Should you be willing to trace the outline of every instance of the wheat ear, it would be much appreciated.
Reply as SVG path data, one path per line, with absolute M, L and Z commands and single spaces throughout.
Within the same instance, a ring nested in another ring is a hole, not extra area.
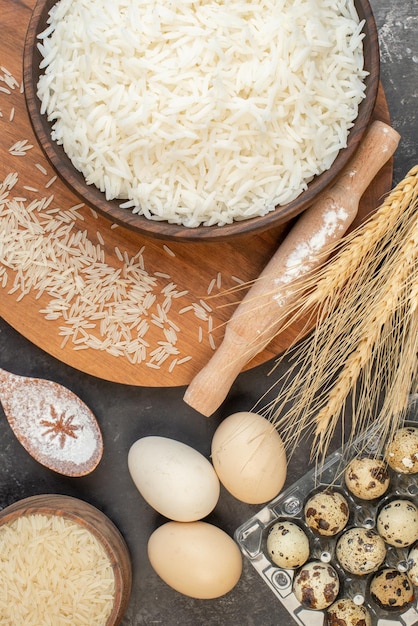
M 301 309 L 306 311 L 316 306 L 317 325 L 312 334 L 280 358 L 278 364 L 287 356 L 291 359 L 291 366 L 285 377 L 277 381 L 284 384 L 276 398 L 265 406 L 264 411 L 287 438 L 289 450 L 294 451 L 301 436 L 312 433 L 314 437 L 312 452 L 315 457 L 325 454 L 349 395 L 354 394 L 352 435 L 365 429 L 372 419 L 379 392 L 384 388 L 393 390 L 398 385 L 394 400 L 386 397 L 381 418 L 386 431 L 390 426 L 390 416 L 403 410 L 416 375 L 416 341 L 418 272 L 417 266 L 418 244 L 418 166 L 416 166 L 390 194 L 372 218 L 343 239 L 342 245 L 334 258 L 317 273 L 317 287 L 312 278 L 305 284 L 307 297 L 302 296 Z M 396 374 L 388 374 L 385 360 Z M 400 376 L 395 372 L 401 372 L 405 382 L 402 388 Z M 362 390 L 358 396 L 358 382 L 363 382 Z

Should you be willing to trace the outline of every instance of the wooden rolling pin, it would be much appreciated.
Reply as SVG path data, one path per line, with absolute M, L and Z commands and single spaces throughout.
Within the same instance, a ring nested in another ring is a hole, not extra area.
M 399 142 L 400 135 L 384 122 L 375 121 L 370 126 L 359 147 L 339 176 L 337 182 L 324 192 L 319 198 L 298 220 L 267 265 L 241 302 L 226 325 L 223 341 L 207 364 L 192 380 L 184 396 L 185 402 L 205 416 L 210 416 L 221 405 L 234 381 L 245 365 L 268 345 L 281 328 L 287 308 L 293 303 L 298 296 L 291 289 L 293 282 L 310 273 L 326 260 L 325 249 L 333 242 L 341 239 L 357 215 L 360 198 L 377 173 L 393 154 Z

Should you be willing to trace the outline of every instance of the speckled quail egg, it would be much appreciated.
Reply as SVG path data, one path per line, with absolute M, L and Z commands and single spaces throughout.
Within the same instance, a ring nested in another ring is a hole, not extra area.
M 309 527 L 320 535 L 329 536 L 333 536 L 340 532 L 347 524 L 349 517 L 349 506 L 344 496 L 336 491 L 328 490 L 313 494 L 306 502 L 304 509 L 305 520 Z
M 393 438 L 386 447 L 386 459 L 391 468 L 397 472 L 407 474 L 418 473 L 418 427 L 403 427 L 396 432 Z
M 276 522 L 269 531 L 266 544 L 268 554 L 273 563 L 282 568 L 289 569 L 294 569 L 301 566 L 308 560 L 310 552 L 309 540 L 303 529 L 293 522 L 284 520 Z
M 349 491 L 355 496 L 364 500 L 370 500 L 381 497 L 387 490 L 389 486 L 390 480 L 389 472 L 386 463 L 382 460 L 365 457 L 352 459 L 345 470 L 345 483 Z
M 331 605 L 327 611 L 327 626 L 371 626 L 372 622 L 370 613 L 364 606 L 355 604 L 354 601 L 348 598 L 341 598 Z
M 401 572 L 394 568 L 385 568 L 374 575 L 370 585 L 370 595 L 377 605 L 386 610 L 395 610 L 399 612 L 407 608 L 414 599 L 414 591 L 412 585 L 408 579 L 406 573 Z
M 323 610 L 332 604 L 336 599 L 338 595 L 340 585 L 338 576 L 335 570 L 331 565 L 323 563 L 319 561 L 312 561 L 303 565 L 296 574 L 293 584 L 293 591 L 297 600 L 306 608 L 317 610 Z
M 364 575 L 376 571 L 384 561 L 386 554 L 386 546 L 384 541 L 381 536 L 371 530 L 360 527 L 355 527 L 345 531 L 339 539 L 336 546 L 336 555 L 339 562 L 344 569 L 349 572 L 356 575 Z
M 376 527 L 378 532 L 388 544 L 399 548 L 411 545 L 418 539 L 418 507 L 411 501 L 404 499 L 396 499 L 388 502 L 380 511 L 378 515 Z
M 410 551 L 408 556 L 408 560 L 410 564 L 409 569 L 407 573 L 408 577 L 412 584 L 418 587 L 418 543 Z

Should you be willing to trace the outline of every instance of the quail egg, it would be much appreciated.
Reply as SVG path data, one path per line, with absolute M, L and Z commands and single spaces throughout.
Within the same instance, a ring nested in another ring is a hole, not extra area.
M 398 430 L 386 448 L 386 458 L 389 465 L 394 471 L 405 474 L 412 474 L 418 472 L 418 427 L 403 427 Z
M 304 510 L 305 520 L 309 527 L 320 535 L 329 536 L 333 536 L 340 532 L 347 524 L 349 517 L 349 506 L 344 496 L 336 491 L 330 490 L 326 490 L 321 492 L 316 493 L 309 498 L 305 505 Z
M 371 626 L 372 622 L 370 612 L 362 605 L 358 605 L 352 600 L 348 598 L 343 598 L 338 600 L 333 604 L 329 608 L 327 612 L 327 626 Z
M 352 459 L 345 470 L 345 483 L 349 491 L 355 496 L 364 500 L 370 500 L 381 497 L 388 489 L 390 480 L 389 473 L 386 463 L 382 460 L 365 457 Z
M 410 564 L 410 567 L 407 573 L 408 577 L 412 584 L 418 587 L 418 544 L 409 551 L 408 560 Z
M 386 610 L 394 610 L 401 611 L 407 608 L 414 599 L 414 590 L 406 574 L 394 568 L 385 568 L 374 575 L 370 585 L 370 595 L 377 605 Z
M 282 568 L 294 569 L 301 566 L 308 560 L 310 551 L 309 542 L 307 535 L 297 524 L 289 521 L 279 521 L 272 526 L 267 537 L 267 552 L 272 562 Z
M 344 569 L 349 572 L 356 575 L 364 575 L 376 571 L 384 561 L 386 554 L 386 546 L 384 541 L 380 535 L 366 528 L 359 527 L 346 530 L 339 539 L 336 546 L 336 555 L 339 562 Z
M 331 565 L 323 563 L 319 561 L 312 561 L 303 565 L 297 573 L 294 579 L 293 585 L 293 589 L 296 599 L 306 608 L 316 610 L 323 610 L 332 604 L 337 598 L 339 591 L 339 579 L 335 570 Z
M 395 499 L 383 506 L 378 515 L 376 528 L 378 532 L 388 544 L 399 548 L 411 545 L 418 539 L 418 507 L 411 501 L 404 499 Z

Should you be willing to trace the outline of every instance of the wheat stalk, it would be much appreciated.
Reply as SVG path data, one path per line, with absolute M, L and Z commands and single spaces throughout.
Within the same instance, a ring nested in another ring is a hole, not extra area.
M 271 419 L 284 437 L 291 454 L 303 436 L 313 435 L 312 456 L 317 459 L 325 454 L 350 396 L 353 416 L 349 437 L 360 434 L 373 423 L 382 390 L 385 394 L 379 416 L 380 434 L 382 439 L 395 428 L 405 409 L 409 393 L 416 387 L 417 370 L 418 286 L 418 165 L 409 173 L 389 195 L 370 219 L 344 238 L 334 250 L 335 256 L 314 274 L 299 284 L 300 298 L 287 323 L 291 324 L 308 313 L 315 316 L 315 329 L 308 337 L 282 355 L 275 367 L 288 357 L 291 364 L 285 376 L 274 383 L 272 390 L 281 384 L 281 389 L 262 411 Z

